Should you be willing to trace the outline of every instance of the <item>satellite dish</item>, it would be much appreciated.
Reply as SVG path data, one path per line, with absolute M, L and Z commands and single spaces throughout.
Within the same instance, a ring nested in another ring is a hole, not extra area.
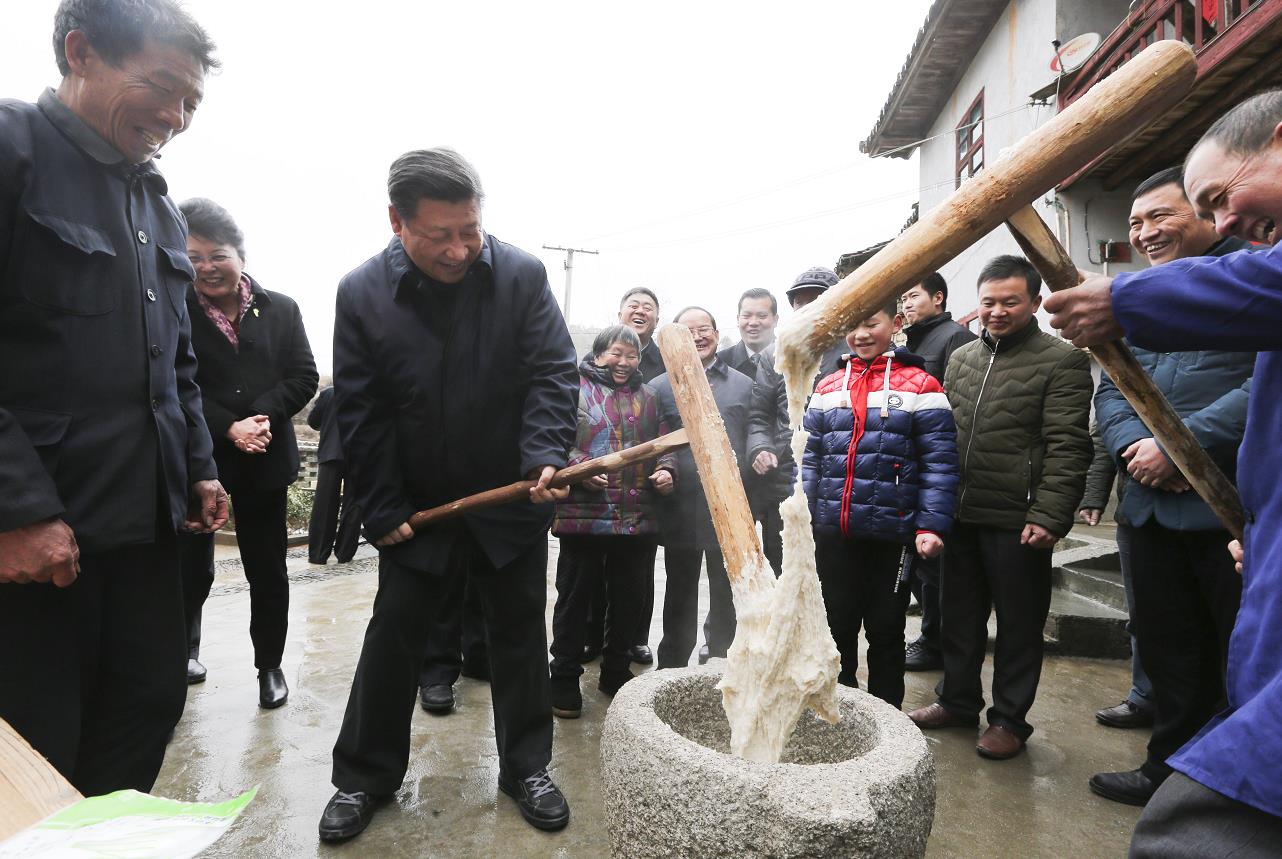
M 1091 32 L 1079 35 L 1062 46 L 1050 62 L 1050 70 L 1056 74 L 1072 72 L 1077 69 L 1089 58 L 1099 45 L 1102 37 L 1097 33 Z M 1063 65 L 1061 70 L 1061 60 Z

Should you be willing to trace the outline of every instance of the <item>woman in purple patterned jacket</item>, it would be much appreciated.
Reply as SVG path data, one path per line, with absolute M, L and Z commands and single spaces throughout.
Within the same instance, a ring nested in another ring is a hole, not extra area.
M 561 539 L 550 668 L 553 714 L 563 718 L 578 718 L 583 705 L 579 685 L 587 615 L 596 581 L 605 576 L 607 600 L 606 631 L 598 689 L 611 696 L 632 677 L 628 652 L 642 605 L 649 564 L 657 531 L 652 492 L 668 495 L 674 487 L 676 456 L 670 453 L 654 461 L 639 462 L 615 474 L 598 476 L 573 487 L 568 498 L 558 504 L 552 531 Z M 569 465 L 635 446 L 669 432 L 659 415 L 657 394 L 640 378 L 640 341 L 632 329 L 619 325 L 603 330 L 594 341 L 592 354 L 581 362 L 576 445 L 569 456 Z

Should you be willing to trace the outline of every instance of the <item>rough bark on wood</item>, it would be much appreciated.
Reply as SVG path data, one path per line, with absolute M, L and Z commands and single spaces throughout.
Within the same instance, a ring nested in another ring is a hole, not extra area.
M 1211 508 L 1224 526 L 1236 539 L 1243 539 L 1244 516 L 1237 490 L 1208 455 L 1126 346 L 1120 340 L 1095 346 L 1091 350 L 1111 379 L 1194 489 Z M 1029 205 L 1013 214 L 1008 221 L 1009 230 L 1052 292 L 1078 286 L 1082 278 L 1076 266 L 1042 219 Z

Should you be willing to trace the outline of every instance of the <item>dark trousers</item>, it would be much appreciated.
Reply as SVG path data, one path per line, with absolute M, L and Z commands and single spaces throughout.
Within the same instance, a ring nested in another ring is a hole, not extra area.
M 816 561 L 829 627 L 841 657 L 841 665 L 838 682 L 857 689 L 858 637 L 862 625 L 868 642 L 868 692 L 897 708 L 901 707 L 904 695 L 905 617 L 909 594 L 906 584 L 897 587 L 904 546 L 884 541 L 818 536 L 816 540 Z
M 587 629 L 586 618 L 599 582 L 604 582 L 606 596 L 601 677 L 631 675 L 628 649 L 633 646 L 643 604 L 647 573 L 652 574 L 653 538 L 626 536 L 568 535 L 561 537 L 556 582 L 558 594 L 553 617 L 550 673 L 554 677 L 579 677 L 583 671 L 580 661 Z
M 250 587 L 250 635 L 255 655 L 254 663 L 257 670 L 280 668 L 288 627 L 289 588 L 286 565 L 287 533 L 286 515 L 287 489 L 278 490 L 238 492 L 231 496 L 235 519 L 236 536 L 245 577 Z M 213 534 L 185 534 L 180 537 L 182 577 L 188 629 L 188 649 L 190 658 L 198 658 L 200 647 L 200 624 L 203 606 L 214 580 L 213 555 Z
M 445 591 L 435 607 L 435 617 L 429 636 L 427 648 L 420 675 L 419 686 L 442 685 L 453 685 L 462 674 L 481 679 L 489 679 L 489 658 L 485 637 L 485 622 L 479 594 L 470 574 L 465 572 L 461 575 L 450 577 L 442 583 Z
M 1161 786 L 1146 806 L 1136 826 L 1130 848 L 1129 859 L 1204 859 L 1208 857 L 1233 857 L 1237 859 L 1265 859 L 1278 856 L 1282 838 L 1282 819 L 1214 791 L 1176 771 Z
M 128 788 L 149 793 L 162 764 L 168 738 L 183 712 L 186 691 L 182 597 L 174 538 L 169 534 L 156 543 L 81 555 L 81 574 L 69 588 L 57 588 L 51 584 L 0 584 L 0 715 L 83 794 L 90 797 Z
M 910 578 L 911 592 L 916 597 L 921 608 L 921 630 L 919 641 L 935 651 L 940 650 L 940 570 L 943 556 L 928 559 L 918 558 L 913 562 Z
M 1044 629 L 1049 610 L 1051 590 L 1051 549 L 1035 549 L 1020 543 L 1020 531 L 968 525 L 956 521 L 949 536 L 941 584 L 942 656 L 945 670 L 939 702 L 956 717 L 977 719 L 984 705 L 981 672 L 987 644 L 987 624 L 991 611 L 997 611 L 997 633 L 993 666 L 992 706 L 987 713 L 988 723 L 1005 727 L 1025 741 L 1034 731 L 1025 718 L 1035 699 L 1043 660 Z
M 387 795 L 400 788 L 409 762 L 410 728 L 423 659 L 435 617 L 435 608 L 449 592 L 448 579 L 465 571 L 474 579 L 482 608 L 490 661 L 492 702 L 500 773 L 517 779 L 530 775 L 550 763 L 553 733 L 545 626 L 547 544 L 542 539 L 504 567 L 495 568 L 472 536 L 464 531 L 456 539 L 446 562 L 428 571 L 407 567 L 380 553 L 379 583 L 340 733 L 333 752 L 332 782 L 337 789 Z
M 1119 525 L 1119 532 L 1125 529 L 1130 541 L 1130 566 L 1134 596 L 1133 621 L 1143 667 L 1152 684 L 1155 722 L 1142 769 L 1149 778 L 1159 783 L 1171 773 L 1165 759 L 1192 738 L 1226 702 L 1225 675 L 1229 640 L 1241 598 L 1241 579 L 1226 548 L 1231 536 L 1222 531 L 1173 531 L 1151 521 L 1139 527 Z
M 338 562 L 345 563 L 351 560 L 358 546 L 361 526 L 359 511 L 352 503 L 350 482 L 344 479 L 345 465 L 341 462 L 319 463 L 309 526 L 309 560 L 315 564 L 325 564 L 332 550 Z
M 782 574 L 782 556 L 783 552 L 782 523 L 778 502 L 771 499 L 765 499 L 754 505 L 754 518 L 761 526 L 763 552 L 777 579 Z
M 697 640 L 698 616 L 698 586 L 701 563 L 706 559 L 709 587 L 709 611 L 704 626 L 705 639 L 712 657 L 724 657 L 734 639 L 736 620 L 729 582 L 720 550 L 665 547 L 665 570 L 667 579 L 663 612 L 663 634 L 657 653 L 657 668 L 686 667 Z
M 646 540 L 636 548 L 647 551 L 644 577 L 640 596 L 642 601 L 636 614 L 636 631 L 630 643 L 634 646 L 648 646 L 654 606 L 655 580 L 654 573 L 658 546 L 656 540 Z M 585 627 L 585 645 L 599 651 L 604 643 L 607 603 L 605 578 L 601 577 L 594 584 Z

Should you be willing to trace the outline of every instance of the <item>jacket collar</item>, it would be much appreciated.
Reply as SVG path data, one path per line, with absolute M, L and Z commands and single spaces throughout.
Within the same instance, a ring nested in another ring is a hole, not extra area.
M 396 299 L 400 299 L 414 289 L 432 283 L 431 279 L 414 265 L 398 237 L 394 235 L 386 249 L 387 264 Z M 469 270 L 468 274 L 475 274 L 487 279 L 492 276 L 493 270 L 492 238 L 487 232 L 480 254 Z
M 1211 246 L 1203 255 L 1213 257 L 1223 256 L 1241 250 L 1249 249 L 1253 246 L 1248 242 L 1234 237 L 1226 237 L 1221 239 Z
M 37 99 L 37 106 L 52 125 L 88 157 L 99 164 L 157 182 L 163 195 L 168 193 L 167 184 L 151 159 L 138 165 L 127 164 L 123 155 L 88 125 L 70 108 L 61 101 L 52 88 L 46 88 Z
M 924 332 L 937 326 L 947 321 L 952 321 L 952 312 L 944 311 L 927 319 L 909 326 L 905 332 Z
M 705 374 L 710 377 L 715 376 L 723 379 L 727 377 L 730 369 L 728 364 L 727 364 L 714 354 L 713 362 L 705 368 Z
M 994 352 L 1003 351 L 1008 351 L 1022 344 L 1039 331 L 1039 323 L 1034 315 L 1027 326 L 1019 331 L 998 340 L 993 339 L 985 328 L 981 332 L 981 338 L 987 348 Z

